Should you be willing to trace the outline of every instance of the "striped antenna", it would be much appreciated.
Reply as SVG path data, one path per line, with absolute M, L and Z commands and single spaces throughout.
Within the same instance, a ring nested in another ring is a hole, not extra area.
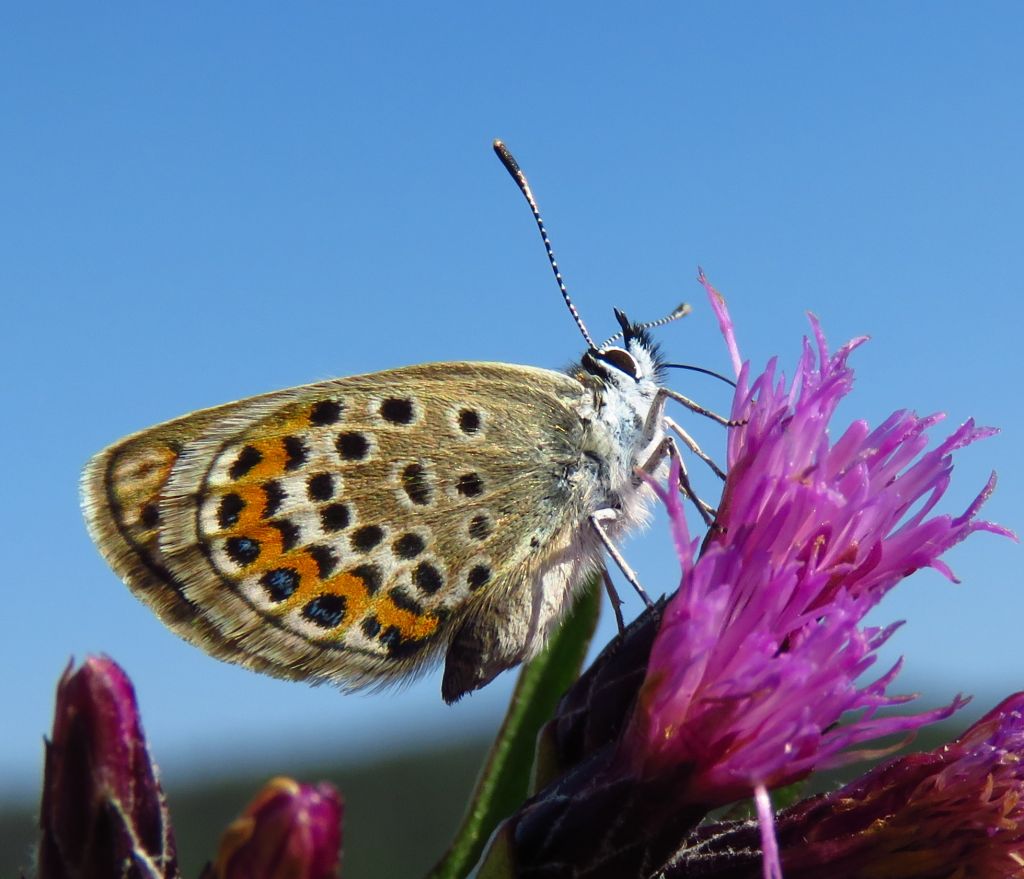
M 692 307 L 687 303 L 680 303 L 671 313 L 657 320 L 645 322 L 640 324 L 633 325 L 633 330 L 646 330 L 660 327 L 675 321 L 691 313 Z M 623 331 L 621 330 L 602 343 L 601 348 L 603 350 L 623 336 Z
M 540 233 L 555 278 L 568 309 L 590 349 L 595 350 L 594 342 L 570 298 L 560 272 L 538 207 L 526 178 L 517 162 L 504 144 L 499 140 L 494 140 L 493 145 L 494 151 L 506 169 L 515 181 L 528 203 Z

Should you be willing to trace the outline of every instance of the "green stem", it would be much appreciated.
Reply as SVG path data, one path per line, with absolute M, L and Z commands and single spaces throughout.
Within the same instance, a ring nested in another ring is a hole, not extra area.
M 428 875 L 426 879 L 465 879 L 476 864 L 490 836 L 501 821 L 510 815 L 527 798 L 538 732 L 552 715 L 562 694 L 578 676 L 596 626 L 601 604 L 600 578 L 595 576 L 578 596 L 572 609 L 543 652 L 523 667 L 504 720 L 483 767 L 464 819 L 449 849 Z

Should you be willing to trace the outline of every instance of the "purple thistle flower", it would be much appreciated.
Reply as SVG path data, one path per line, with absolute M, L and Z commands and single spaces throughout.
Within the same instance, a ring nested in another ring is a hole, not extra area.
M 204 876 L 219 879 L 333 879 L 339 875 L 343 803 L 335 787 L 324 782 L 317 785 L 300 784 L 288 778 L 275 778 L 266 784 L 236 820 L 224 832 L 214 864 L 204 872 Z
M 953 879 L 970 876 L 1006 879 L 1024 874 L 1024 692 L 1013 695 L 971 727 L 961 738 L 932 752 L 910 755 L 876 768 L 842 789 L 806 800 L 780 813 L 776 825 L 782 870 L 787 879 L 815 879 L 819 877 L 888 877 L 892 879 Z M 758 831 L 750 822 L 713 824 L 701 828 L 665 869 L 665 879 L 690 876 L 697 872 L 708 879 L 750 879 L 761 874 Z
M 69 665 L 58 684 L 52 741 L 47 742 L 40 822 L 41 828 L 38 879 L 106 879 L 117 876 L 132 876 L 141 879 L 167 879 L 178 876 L 174 842 L 156 767 L 149 755 L 131 683 L 122 669 L 107 657 L 89 657 L 76 672 Z
M 666 609 L 633 717 L 622 743 L 622 754 L 639 776 L 652 778 L 670 771 L 682 778 L 681 802 L 723 804 L 751 794 L 757 786 L 774 787 L 794 782 L 814 769 L 863 757 L 850 746 L 945 718 L 966 702 L 959 697 L 946 707 L 909 717 L 878 717 L 878 710 L 913 698 L 887 694 L 900 663 L 868 685 L 854 683 L 875 661 L 875 652 L 899 626 L 863 628 L 859 621 L 895 584 L 918 568 L 931 566 L 952 577 L 938 556 L 976 530 L 1010 533 L 975 516 L 994 487 L 994 476 L 963 515 L 927 517 L 949 484 L 952 451 L 995 432 L 968 421 L 933 451 L 925 452 L 928 429 L 941 419 L 897 412 L 875 430 L 858 420 L 833 444 L 828 437 L 829 420 L 853 383 L 847 356 L 865 340 L 858 338 L 830 356 L 816 320 L 811 318 L 817 352 L 806 340 L 792 385 L 777 377 L 775 361 L 751 383 L 747 366 L 741 368 L 731 417 L 743 423 L 730 432 L 727 479 L 716 522 L 696 560 L 698 542 L 690 536 L 678 493 L 655 487 L 668 509 L 683 572 L 682 585 Z M 708 288 L 731 349 L 736 349 L 724 303 Z M 836 725 L 850 711 L 854 719 Z
M 565 698 L 543 737 L 553 772 L 547 785 L 500 828 L 487 864 L 506 864 L 509 876 L 653 876 L 675 850 L 688 868 L 673 875 L 727 875 L 730 863 L 752 863 L 734 849 L 715 848 L 694 830 L 710 809 L 756 794 L 763 827 L 744 842 L 758 872 L 765 849 L 765 875 L 779 875 L 767 790 L 800 779 L 815 769 L 873 755 L 857 745 L 947 717 L 965 703 L 959 696 L 947 707 L 909 717 L 883 717 L 880 710 L 912 699 L 887 693 L 900 663 L 868 684 L 856 684 L 897 627 L 862 627 L 863 616 L 902 578 L 927 565 L 952 578 L 940 554 L 975 531 L 1011 533 L 976 516 L 994 486 L 994 477 L 961 516 L 930 515 L 949 484 L 952 452 L 993 432 L 968 422 L 930 452 L 926 431 L 941 419 L 898 412 L 874 431 L 859 420 L 831 443 L 827 425 L 853 382 L 848 357 L 863 339 L 830 354 L 813 317 L 815 347 L 806 342 L 791 386 L 777 376 L 774 360 L 756 380 L 743 368 L 724 301 L 707 286 L 739 376 L 732 417 L 742 423 L 730 431 L 727 480 L 714 526 L 702 543 L 689 532 L 678 491 L 679 463 L 673 463 L 668 490 L 654 486 L 668 509 L 683 573 L 680 588 L 663 609 L 660 603 L 608 648 Z M 687 838 L 696 844 L 678 851 Z

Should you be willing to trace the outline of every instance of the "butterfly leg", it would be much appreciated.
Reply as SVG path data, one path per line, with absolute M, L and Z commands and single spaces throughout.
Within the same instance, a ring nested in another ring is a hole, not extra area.
M 622 601 L 617 592 L 610 575 L 606 567 L 602 566 L 601 570 L 601 574 L 616 620 L 619 633 L 622 634 L 625 629 L 625 624 L 621 609 L 622 605 Z
M 726 426 L 737 426 L 747 423 L 743 421 L 729 420 L 700 406 L 687 398 L 670 389 L 662 387 L 657 390 L 658 397 L 651 408 L 645 427 L 645 431 L 653 431 L 655 422 L 660 421 L 663 428 L 670 430 L 721 479 L 725 480 L 725 472 L 699 446 L 695 440 L 676 422 L 666 415 L 660 398 L 671 399 L 681 402 L 699 414 L 702 414 Z M 662 442 L 648 461 L 656 463 L 672 451 Z M 650 473 L 654 471 L 645 466 L 645 472 Z
M 724 481 L 726 477 L 725 472 L 717 465 L 713 459 L 702 450 L 694 439 L 677 423 L 672 419 L 666 416 L 663 419 L 664 425 L 678 436 L 688 449 L 704 462 L 718 477 Z
M 617 510 L 606 508 L 592 513 L 589 517 L 590 524 L 601 541 L 609 555 L 638 594 L 648 607 L 653 606 L 653 603 L 640 583 L 636 574 L 626 561 L 607 533 L 602 522 L 607 521 L 614 521 L 618 516 Z
M 648 475 L 653 474 L 666 455 L 679 462 L 679 487 L 684 496 L 693 503 L 706 525 L 710 527 L 714 521 L 717 511 L 698 496 L 691 485 L 685 462 L 673 437 L 666 436 L 648 459 L 639 469 Z M 671 428 L 676 427 L 671 419 L 665 418 L 666 424 Z
M 728 419 L 702 406 L 691 399 L 671 389 L 662 387 L 658 391 L 665 396 L 681 404 L 695 413 L 708 418 L 726 427 L 735 427 L 744 424 L 745 420 L 738 420 Z

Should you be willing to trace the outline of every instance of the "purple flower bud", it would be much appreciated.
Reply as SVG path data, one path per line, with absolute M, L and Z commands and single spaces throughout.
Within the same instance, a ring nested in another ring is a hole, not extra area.
M 149 755 L 131 683 L 121 668 L 107 657 L 89 657 L 76 672 L 69 666 L 58 683 L 52 740 L 46 742 L 45 773 L 40 822 L 39 879 L 107 879 L 124 876 L 166 879 L 178 876 L 173 836 L 156 768 Z
M 224 879 L 333 879 L 338 876 L 341 852 L 341 822 L 343 806 L 339 793 L 331 784 L 304 785 L 287 778 L 275 778 L 266 784 L 236 820 L 224 831 L 215 863 L 204 875 Z

